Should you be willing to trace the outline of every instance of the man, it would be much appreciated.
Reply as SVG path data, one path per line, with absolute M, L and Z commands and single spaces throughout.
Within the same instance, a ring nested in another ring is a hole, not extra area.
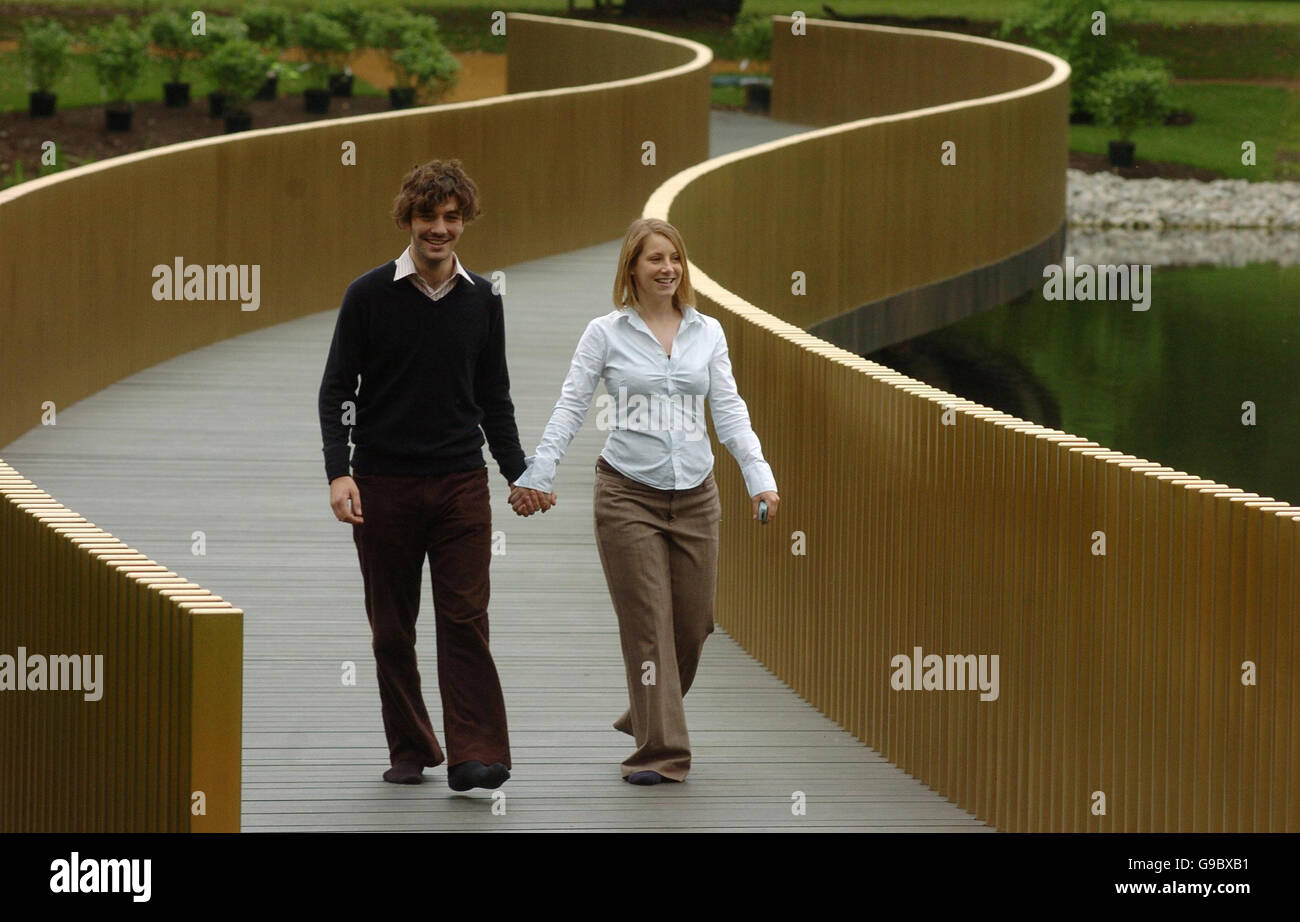
M 421 783 L 423 768 L 449 760 L 448 781 L 451 789 L 496 788 L 509 778 L 511 765 L 503 695 L 487 638 L 491 523 L 487 470 L 480 450 L 484 441 L 511 488 L 510 503 L 528 514 L 549 508 L 549 498 L 513 487 L 526 466 L 514 418 L 505 353 L 503 303 L 486 279 L 464 268 L 453 250 L 465 226 L 479 215 L 477 189 L 456 160 L 433 161 L 410 170 L 391 209 L 395 223 L 411 236 L 403 254 L 353 280 L 343 297 L 320 389 L 318 402 L 331 506 L 337 519 L 351 524 L 362 572 L 390 760 L 384 781 L 407 784 Z M 433 585 L 438 675 L 448 753 L 444 757 L 423 701 L 414 644 L 424 558 L 428 557 Z M 349 477 L 349 426 L 355 448 Z

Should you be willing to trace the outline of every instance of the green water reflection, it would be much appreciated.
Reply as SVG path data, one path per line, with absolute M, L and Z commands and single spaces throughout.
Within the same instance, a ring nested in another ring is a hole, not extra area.
M 871 354 L 867 357 L 937 387 L 1022 418 L 1085 437 L 1107 447 L 1296 505 L 1300 496 L 1300 267 L 1257 264 L 1241 267 L 1156 268 L 1152 273 L 1152 301 L 1149 311 L 1133 311 L 1129 302 L 1046 301 L 1040 288 L 1017 301 L 963 320 L 942 330 Z M 1255 404 L 1255 426 L 1243 425 L 1245 401 Z

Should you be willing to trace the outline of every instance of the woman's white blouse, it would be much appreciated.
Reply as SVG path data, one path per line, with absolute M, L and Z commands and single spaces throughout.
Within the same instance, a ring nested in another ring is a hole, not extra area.
M 601 455 L 622 474 L 659 489 L 685 490 L 702 483 L 715 463 L 703 415 L 706 398 L 719 442 L 726 446 L 740 467 L 750 497 L 777 489 L 732 373 L 724 332 L 719 321 L 683 304 L 683 317 L 668 354 L 634 308 L 613 311 L 590 321 L 578 343 L 559 398 L 534 455 L 527 456 L 528 468 L 515 485 L 552 493 L 558 463 L 587 416 L 598 381 L 603 379 L 607 393 L 598 401 L 597 426 L 610 431 Z

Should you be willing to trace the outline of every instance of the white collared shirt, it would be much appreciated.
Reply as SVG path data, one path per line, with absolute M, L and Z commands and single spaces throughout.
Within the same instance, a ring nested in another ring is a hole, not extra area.
M 414 285 L 432 300 L 437 301 L 446 295 L 455 284 L 458 274 L 473 284 L 473 279 L 461 264 L 457 255 L 452 251 L 455 270 L 449 278 L 435 289 L 420 275 L 416 267 L 408 244 L 400 256 L 395 259 L 395 269 L 394 282 L 410 276 Z
M 601 455 L 619 471 L 640 482 L 660 489 L 683 490 L 700 485 L 711 471 L 714 461 L 703 412 L 706 397 L 716 434 L 737 461 L 751 497 L 777 487 L 733 377 L 723 328 L 715 318 L 701 314 L 691 305 L 683 305 L 683 317 L 668 354 L 634 307 L 616 310 L 590 321 L 579 341 L 558 401 L 534 455 L 526 457 L 529 467 L 515 484 L 552 493 L 557 465 L 587 416 L 598 380 L 603 380 L 607 391 L 597 415 L 597 425 L 610 431 Z

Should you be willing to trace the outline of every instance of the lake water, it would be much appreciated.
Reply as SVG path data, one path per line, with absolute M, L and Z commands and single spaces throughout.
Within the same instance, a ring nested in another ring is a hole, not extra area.
M 1133 311 L 1131 302 L 1047 301 L 1040 288 L 1016 301 L 867 356 L 912 377 L 998 410 L 1095 441 L 1101 445 L 1295 505 L 1300 504 L 1300 266 L 1257 263 L 1238 267 L 1209 266 L 1153 268 L 1151 276 L 1151 305 L 1147 311 Z M 1246 402 L 1254 404 L 1254 425 L 1243 424 Z

